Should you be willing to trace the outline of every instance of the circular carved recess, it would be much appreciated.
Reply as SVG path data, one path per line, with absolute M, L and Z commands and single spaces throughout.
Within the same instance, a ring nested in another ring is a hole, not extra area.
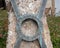
M 36 21 L 31 19 L 27 19 L 23 21 L 21 29 L 21 32 L 26 36 L 32 37 L 33 36 L 37 33 L 38 27 L 38 25 Z

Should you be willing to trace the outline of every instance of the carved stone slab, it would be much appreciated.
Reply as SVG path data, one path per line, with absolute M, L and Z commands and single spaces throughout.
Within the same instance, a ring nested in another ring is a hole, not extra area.
M 9 23 L 8 27 L 9 27 L 8 33 L 7 44 L 6 48 L 13 48 L 14 46 L 14 44 L 16 40 L 16 34 L 15 30 L 16 24 L 16 18 L 12 9 L 10 2 L 10 0 L 6 0 L 6 4 L 8 8 L 9 6 L 8 10 L 9 8 L 8 12 L 9 16 Z M 52 45 L 50 38 L 50 37 L 49 33 L 50 35 L 49 31 L 46 19 L 46 16 L 43 16 L 42 19 L 43 25 L 44 29 L 43 27 L 44 30 L 43 34 L 42 34 L 44 39 L 47 46 L 47 48 L 53 48 Z M 29 48 L 27 47 L 32 48 L 39 48 L 39 44 L 37 39 L 36 41 L 30 42 L 22 41 L 22 44 L 21 42 L 20 48 Z M 33 11 L 32 9 L 31 13 Z M 21 15 L 23 15 L 22 13 Z M 39 1 L 40 0 L 38 0 L 38 1 Z M 48 37 L 47 38 L 47 36 L 48 36 Z M 29 46 L 28 47 L 28 45 L 29 45 Z

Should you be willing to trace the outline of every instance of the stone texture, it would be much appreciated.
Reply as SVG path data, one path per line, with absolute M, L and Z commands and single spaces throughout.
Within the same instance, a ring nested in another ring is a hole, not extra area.
M 20 9 L 20 14 L 22 14 L 22 15 L 27 13 L 31 13 L 36 14 L 38 10 L 36 10 L 40 8 L 39 7 L 41 4 L 41 0 L 17 0 L 15 1 L 18 6 L 19 11 Z M 38 6 L 37 7 L 37 5 L 38 5 Z
M 15 27 L 16 27 L 16 18 L 13 11 L 11 5 L 10 5 L 10 9 L 8 8 L 9 10 L 8 10 L 8 14 L 9 16 L 8 16 L 8 19 L 9 19 L 9 25 L 8 26 L 9 28 L 8 28 L 8 38 L 7 38 L 7 45 L 6 48 L 13 48 L 14 47 L 14 43 L 15 43 L 17 35 L 15 31 Z M 25 1 L 25 0 L 21 0 L 19 1 L 19 0 L 16 0 L 17 5 L 18 4 L 18 7 L 20 9 L 20 13 L 22 15 L 27 13 L 33 13 L 33 14 L 36 14 L 38 9 L 40 5 L 40 0 L 36 0 L 35 2 L 34 0 L 29 0 L 29 3 L 28 0 Z M 44 31 L 42 35 L 43 35 L 43 37 L 47 46 L 47 48 L 54 48 L 52 47 L 52 44 L 50 39 L 50 33 L 48 28 L 47 21 L 46 21 L 47 19 L 45 15 L 42 18 L 41 20 L 42 20 L 43 24 Z M 39 43 L 38 43 L 38 40 L 31 42 L 22 41 L 21 45 L 20 45 L 20 48 L 39 48 Z M 8 4 L 10 4 L 10 0 L 6 0 L 6 5 L 7 5 L 7 7 L 9 7 L 9 5 Z M 24 1 L 24 3 L 22 3 L 22 1 Z M 33 6 L 35 6 L 33 7 Z M 18 2 L 17 1 L 18 1 Z M 18 3 L 19 2 L 19 3 Z M 21 3 L 20 3 L 21 2 Z M 34 5 L 33 4 L 34 4 Z M 33 5 L 33 6 L 32 6 Z
M 29 37 L 33 36 L 37 33 L 38 27 L 38 26 L 34 20 L 28 19 L 27 21 L 26 19 L 22 25 L 21 29 L 22 33 L 26 36 L 31 36 Z

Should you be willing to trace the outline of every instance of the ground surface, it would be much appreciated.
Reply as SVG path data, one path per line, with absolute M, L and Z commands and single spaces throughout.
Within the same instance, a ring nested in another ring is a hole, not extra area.
M 54 48 L 60 48 L 60 17 L 52 17 L 54 16 L 50 17 L 48 15 L 48 23 L 50 31 L 52 43 L 53 43 Z
M 49 19 L 47 20 L 48 22 L 49 27 L 51 36 L 51 38 L 54 48 L 60 48 L 60 17 L 52 17 L 48 16 L 47 18 Z M 4 21 L 7 19 L 7 14 L 5 10 L 1 11 L 3 10 L 0 10 L 0 48 L 5 48 L 6 44 L 7 31 L 5 28 L 6 25 L 4 24 L 8 24 L 6 22 L 8 21 Z
M 6 10 L 0 10 L 0 48 L 5 48 L 6 44 L 7 31 L 7 15 Z

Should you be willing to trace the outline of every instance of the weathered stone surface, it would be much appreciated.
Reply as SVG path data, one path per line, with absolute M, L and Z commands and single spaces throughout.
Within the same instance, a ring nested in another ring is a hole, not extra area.
M 10 7 L 10 9 L 8 11 L 9 11 L 8 14 L 9 14 L 8 20 L 9 19 L 9 25 L 8 25 L 9 28 L 8 28 L 8 38 L 7 38 L 7 45 L 6 48 L 13 48 L 14 47 L 14 43 L 15 43 L 17 34 L 16 36 L 15 27 L 16 27 L 16 18 L 13 11 L 12 11 L 12 9 L 11 9 L 12 7 Z M 26 0 L 26 2 L 25 2 L 25 0 L 20 0 L 19 3 L 17 3 L 19 6 L 17 7 L 22 11 L 20 11 L 21 13 L 20 14 L 22 15 L 28 12 L 28 13 L 33 13 L 34 14 L 37 13 L 37 11 L 40 5 L 40 0 L 36 0 L 35 2 L 34 0 L 29 0 L 29 3 L 28 3 L 28 0 Z M 43 37 L 47 46 L 47 48 L 54 48 L 52 47 L 52 44 L 50 39 L 50 33 L 48 27 L 46 19 L 47 20 L 45 15 L 42 17 L 43 27 L 44 28 L 44 31 L 42 35 L 43 35 Z M 32 42 L 26 42 L 26 41 L 22 41 L 21 45 L 20 45 L 20 48 L 39 48 L 39 44 L 37 40 Z M 9 0 L 6 0 L 6 4 L 8 6 L 8 5 L 10 1 Z M 24 1 L 24 3 L 22 3 L 22 1 Z M 18 0 L 16 1 L 17 2 Z M 21 3 L 20 2 L 21 1 Z M 26 3 L 27 2 L 27 3 Z M 20 4 L 20 5 L 19 4 Z M 33 5 L 34 4 L 34 5 Z M 32 5 L 33 5 L 33 6 Z M 33 7 L 34 6 L 34 7 Z M 35 27 L 34 27 L 35 28 Z
M 22 28 L 21 29 L 22 33 L 26 36 L 30 36 L 30 37 L 35 35 L 36 34 L 38 29 L 38 25 L 36 24 L 37 23 L 32 20 L 29 19 L 23 22 L 25 23 L 22 24 Z
M 17 0 L 15 1 L 18 6 L 19 11 L 20 9 L 20 14 L 22 14 L 22 15 L 27 13 L 31 13 L 36 14 L 38 10 L 40 5 L 41 5 L 41 0 Z M 37 5 L 38 5 L 38 6 L 37 7 Z
M 37 40 L 36 40 L 32 42 L 30 42 L 22 41 L 21 46 L 20 44 L 20 48 L 40 48 L 39 44 Z

